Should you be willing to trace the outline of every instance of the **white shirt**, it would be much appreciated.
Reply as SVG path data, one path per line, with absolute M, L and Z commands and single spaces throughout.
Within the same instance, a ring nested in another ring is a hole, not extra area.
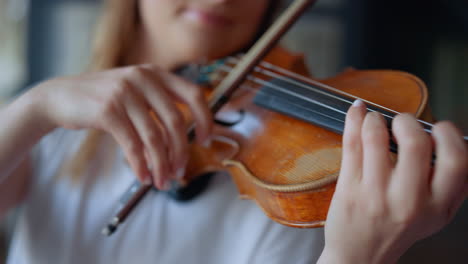
M 295 229 L 278 224 L 267 218 L 254 202 L 239 199 L 236 187 L 228 176 L 223 174 L 217 175 L 206 190 L 192 201 L 183 203 L 175 201 L 162 192 L 150 192 L 115 234 L 110 237 L 101 236 L 101 230 L 114 214 L 120 198 L 135 178 L 132 172 L 126 164 L 120 151 L 116 151 L 115 144 L 110 138 L 105 138 L 99 148 L 95 159 L 89 164 L 90 168 L 78 183 L 73 183 L 68 175 L 57 177 L 56 173 L 63 161 L 72 155 L 85 134 L 84 131 L 70 131 L 59 129 L 44 138 L 35 150 L 34 173 L 28 196 L 22 208 L 16 228 L 8 260 L 9 264 L 44 263 L 171 263 L 235 264 L 250 263 L 315 263 L 323 247 L 323 229 Z

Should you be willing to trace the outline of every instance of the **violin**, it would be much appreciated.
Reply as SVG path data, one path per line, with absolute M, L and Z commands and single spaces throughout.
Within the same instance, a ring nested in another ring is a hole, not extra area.
M 305 69 L 302 57 L 293 55 L 280 48 L 275 48 L 257 68 L 257 72 L 244 84 L 236 92 L 229 102 L 218 114 L 218 124 L 215 128 L 211 147 L 205 148 L 196 144 L 191 145 L 191 159 L 188 165 L 187 176 L 189 181 L 198 175 L 214 171 L 227 170 L 236 183 L 241 197 L 254 200 L 271 219 L 289 226 L 306 228 L 323 226 L 334 191 L 340 168 L 342 135 L 347 110 L 357 97 L 368 103 L 368 110 L 381 112 L 389 123 L 397 112 L 408 112 L 420 117 L 427 112 L 427 88 L 419 78 L 404 72 L 385 70 L 349 70 L 332 78 L 318 81 L 295 74 Z M 424 121 L 423 126 L 430 127 Z
M 340 170 L 342 133 L 347 110 L 358 97 L 365 102 L 369 111 L 379 111 L 390 125 L 391 120 L 400 112 L 409 112 L 420 118 L 427 118 L 429 114 L 427 107 L 428 96 L 427 87 L 419 78 L 404 72 L 388 70 L 348 70 L 332 78 L 318 81 L 306 76 L 307 72 L 302 56 L 291 54 L 275 45 L 278 39 L 307 6 L 316 1 L 296 0 L 290 7 L 243 58 L 229 57 L 216 72 L 222 79 L 210 95 L 209 104 L 218 121 L 215 127 L 211 146 L 207 148 L 196 144 L 191 145 L 191 155 L 184 181 L 190 182 L 199 175 L 214 171 L 227 170 L 237 185 L 241 198 L 253 199 L 270 218 L 282 224 L 294 227 L 307 228 L 323 226 L 335 188 L 335 184 Z M 131 210 L 151 187 L 141 185 L 136 181 L 124 198 L 124 206 L 102 232 L 107 235 L 112 234 L 128 215 Z M 430 133 L 432 125 L 425 121 L 419 120 L 426 131 Z M 188 133 L 189 139 L 194 139 L 194 127 L 190 126 Z M 391 141 L 390 150 L 397 153 L 397 145 Z

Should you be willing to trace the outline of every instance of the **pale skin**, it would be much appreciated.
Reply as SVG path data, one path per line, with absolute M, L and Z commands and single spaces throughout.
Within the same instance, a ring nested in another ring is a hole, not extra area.
M 366 114 L 365 106 L 358 100 L 348 112 L 343 141 L 343 155 L 342 166 L 337 186 L 328 215 L 325 230 L 325 247 L 319 263 L 395 263 L 398 259 L 413 243 L 438 231 L 450 221 L 468 194 L 468 151 L 461 134 L 451 122 L 439 122 L 434 126 L 432 136 L 428 135 L 412 115 L 404 114 L 397 116 L 392 123 L 393 136 L 399 144 L 399 154 L 396 164 L 391 160 L 388 148 L 389 134 L 381 115 L 374 113 Z M 431 168 L 431 154 L 434 149 L 437 156 L 434 166 Z
M 192 0 L 139 0 L 139 7 L 142 23 L 135 46 L 129 52 L 131 66 L 77 76 L 58 78 L 41 83 L 2 109 L 0 113 L 1 124 L 0 133 L 0 215 L 20 202 L 27 190 L 30 174 L 28 163 L 28 153 L 40 139 L 58 127 L 75 129 L 90 128 L 99 129 L 113 136 L 123 150 L 137 178 L 148 184 L 154 183 L 159 189 L 167 189 L 169 181 L 176 179 L 183 174 L 188 158 L 187 154 L 188 144 L 184 119 L 174 102 L 187 105 L 194 117 L 198 144 L 209 143 L 212 126 L 212 118 L 201 90 L 196 86 L 175 75 L 170 71 L 191 62 L 227 55 L 241 48 L 252 39 L 259 23 L 269 1 Z M 424 134 L 414 118 L 408 115 L 398 116 L 394 126 L 394 135 L 400 145 L 400 161 L 394 166 L 388 158 L 387 143 L 388 135 L 377 115 L 365 115 L 362 105 L 350 108 L 344 137 L 343 164 L 338 184 L 326 224 L 326 246 L 319 263 L 392 263 L 414 242 L 441 228 L 452 216 L 465 197 L 467 177 L 467 151 L 460 134 L 452 124 L 446 122 L 436 125 L 433 137 Z M 438 156 L 433 172 L 429 164 L 432 141 Z M 154 112 L 159 121 L 158 126 L 149 115 L 149 111 Z

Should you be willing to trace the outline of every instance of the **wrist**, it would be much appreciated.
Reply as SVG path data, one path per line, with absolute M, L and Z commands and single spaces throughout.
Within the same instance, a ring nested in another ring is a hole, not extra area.
M 32 89 L 27 92 L 21 96 L 12 104 L 23 112 L 24 120 L 28 123 L 28 127 L 30 127 L 32 132 L 39 138 L 43 136 L 53 130 L 57 127 L 48 117 L 48 112 L 46 103 L 42 96 Z
M 338 250 L 332 250 L 326 247 L 325 247 L 317 263 L 318 264 L 337 264 L 358 263 L 365 263 L 363 262 L 355 262 L 355 260 L 349 256 L 347 257 L 343 255 L 343 252 L 339 252 Z
M 368 264 L 389 264 L 396 263 L 396 259 L 389 256 L 384 257 L 384 256 L 380 257 L 376 256 L 372 251 L 368 250 L 368 254 L 365 252 L 352 250 L 354 251 L 340 250 L 334 249 L 327 247 L 325 247 L 317 263 L 318 264 L 353 264 L 357 263 Z
M 320 264 L 353 264 L 357 263 L 368 264 L 377 264 L 377 262 L 373 261 L 371 256 L 369 256 L 355 252 L 355 251 L 347 253 L 346 251 L 342 250 L 336 250 L 329 248 L 325 247 L 317 263 Z

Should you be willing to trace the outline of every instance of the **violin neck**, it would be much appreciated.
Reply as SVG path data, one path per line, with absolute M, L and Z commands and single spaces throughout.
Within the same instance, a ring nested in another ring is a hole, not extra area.
M 341 94 L 335 93 L 326 89 L 296 80 L 292 81 L 290 80 L 286 81 L 278 79 L 273 79 L 266 85 L 261 88 L 254 99 L 254 103 L 260 106 L 313 124 L 342 135 L 344 131 L 345 120 L 347 111 L 351 106 L 355 99 Z M 372 105 L 367 105 L 367 110 L 381 113 L 386 121 L 390 133 L 391 131 L 391 123 L 396 114 Z M 429 134 L 431 132 L 432 124 L 424 122 L 420 123 Z M 397 144 L 392 140 L 390 143 L 390 150 L 397 154 Z

